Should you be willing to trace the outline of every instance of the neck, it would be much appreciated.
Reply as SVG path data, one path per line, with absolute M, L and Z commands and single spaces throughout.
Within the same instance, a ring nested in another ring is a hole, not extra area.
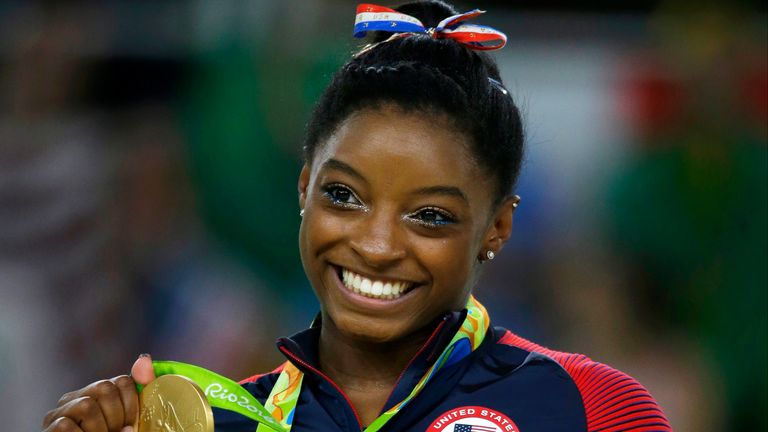
M 434 325 L 399 341 L 380 343 L 361 340 L 341 334 L 328 320 L 324 320 L 320 335 L 319 346 L 319 360 L 321 369 L 338 384 L 348 379 L 358 383 L 364 384 L 369 382 L 394 384 L 407 365 L 428 340 L 434 330 Z
M 436 326 L 430 326 L 399 341 L 379 343 L 361 340 L 340 333 L 330 320 L 324 317 L 319 342 L 319 363 L 321 370 L 341 388 L 352 403 L 364 425 L 370 424 L 380 413 L 399 377 L 412 359 L 429 339 Z

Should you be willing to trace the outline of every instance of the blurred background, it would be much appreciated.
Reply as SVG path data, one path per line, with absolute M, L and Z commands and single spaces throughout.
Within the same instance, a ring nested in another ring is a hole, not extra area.
M 358 46 L 351 36 L 356 2 L 336 0 L 109 1 L 0 1 L 0 415 L 6 431 L 35 430 L 62 393 L 127 371 L 138 353 L 198 364 L 237 379 L 274 368 L 281 360 L 273 340 L 306 327 L 318 308 L 299 263 L 296 241 L 299 222 L 296 187 L 302 135 L 311 108 L 332 74 Z M 491 12 L 477 22 L 496 27 L 509 35 L 508 47 L 496 53 L 506 84 L 523 110 L 527 132 L 527 154 L 518 192 L 524 198 L 516 215 L 514 238 L 489 268 L 475 294 L 490 308 L 494 322 L 551 348 L 584 353 L 636 376 L 659 400 L 677 431 L 766 431 L 768 244 L 768 84 L 766 4 L 759 2 L 681 1 L 507 1 L 456 2 L 460 11 L 482 6 Z

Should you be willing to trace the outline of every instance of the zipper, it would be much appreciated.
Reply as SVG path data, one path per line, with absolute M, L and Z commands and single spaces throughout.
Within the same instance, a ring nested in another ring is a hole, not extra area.
M 351 401 L 341 388 L 332 380 L 326 375 L 319 370 L 295 355 L 286 346 L 280 346 L 279 349 L 285 355 L 295 362 L 317 374 L 331 384 L 342 396 L 346 401 L 355 416 L 359 428 L 362 432 L 363 427 L 358 414 L 354 406 Z M 433 341 L 440 331 L 445 325 L 447 318 L 443 318 L 427 340 L 417 352 L 409 361 L 406 366 L 400 374 L 388 396 L 385 400 L 385 404 L 389 400 L 405 374 L 414 362 Z
M 401 380 L 412 364 L 432 342 L 446 322 L 444 318 L 430 336 L 427 341 L 411 359 L 403 370 L 400 374 L 393 387 L 386 399 L 385 404 L 391 397 L 395 390 L 398 386 Z
M 294 361 L 306 368 L 319 375 L 327 381 L 341 394 L 348 404 L 352 411 L 355 416 L 359 429 L 362 430 L 362 425 L 359 416 L 350 400 L 340 387 L 328 377 L 320 371 L 312 366 L 308 363 L 299 358 L 292 353 L 291 353 L 286 347 L 282 346 L 278 348 L 286 355 Z

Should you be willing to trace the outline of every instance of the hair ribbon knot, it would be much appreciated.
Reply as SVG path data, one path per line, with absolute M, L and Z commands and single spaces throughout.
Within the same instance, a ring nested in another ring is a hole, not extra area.
M 502 48 L 506 44 L 507 38 L 505 34 L 491 27 L 471 24 L 461 23 L 486 12 L 478 9 L 452 16 L 442 20 L 435 28 L 426 28 L 421 21 L 414 17 L 383 6 L 371 4 L 361 4 L 357 7 L 354 31 L 354 37 L 359 38 L 365 37 L 368 31 L 380 31 L 393 33 L 393 37 L 402 37 L 414 34 L 425 34 L 437 39 L 453 39 L 469 48 L 476 50 L 494 50 Z

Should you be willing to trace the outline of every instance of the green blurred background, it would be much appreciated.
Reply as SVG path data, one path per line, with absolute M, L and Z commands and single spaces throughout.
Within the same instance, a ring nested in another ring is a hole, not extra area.
M 62 393 L 126 371 L 139 352 L 202 365 L 237 379 L 274 368 L 281 360 L 272 340 L 306 327 L 318 308 L 301 268 L 295 243 L 299 224 L 296 185 L 304 126 L 314 103 L 332 74 L 358 46 L 351 36 L 356 2 L 336 0 L 109 1 L 96 2 L 0 1 L 0 415 L 7 430 L 34 430 Z M 480 1 L 456 3 L 460 11 L 480 6 L 490 12 L 477 21 L 508 33 L 508 47 L 495 53 L 505 81 L 524 112 L 528 148 L 518 192 L 523 198 L 512 240 L 486 272 L 476 295 L 489 306 L 494 322 L 552 348 L 584 353 L 636 376 L 657 397 L 677 431 L 766 431 L 768 246 L 768 84 L 766 4 L 755 2 L 588 2 Z

